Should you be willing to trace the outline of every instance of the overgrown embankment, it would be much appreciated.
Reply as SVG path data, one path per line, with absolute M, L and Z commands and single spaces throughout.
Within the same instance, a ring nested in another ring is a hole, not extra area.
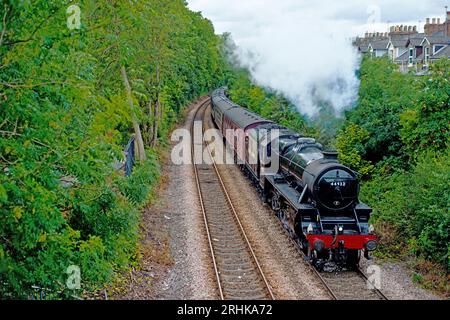
M 397 71 L 397 66 L 385 59 L 376 59 L 364 58 L 361 69 L 361 85 L 357 107 L 346 113 L 346 122 L 337 137 L 336 145 L 341 154 L 341 161 L 361 173 L 364 181 L 361 192 L 361 199 L 374 208 L 373 221 L 381 238 L 379 251 L 382 256 L 403 259 L 407 257 L 412 258 L 413 266 L 417 272 L 413 278 L 427 287 L 449 294 L 447 275 L 450 269 L 450 215 L 449 211 L 450 183 L 450 60 L 444 59 L 433 64 L 429 75 L 419 77 L 412 74 L 404 74 Z
M 152 0 L 138 1 L 82 0 L 74 7 L 56 0 L 18 1 L 6 0 L 0 6 L 0 272 L 0 298 L 29 298 L 38 293 L 47 298 L 60 298 L 83 294 L 82 290 L 95 290 L 111 280 L 116 272 L 130 265 L 136 259 L 140 212 L 159 177 L 159 161 L 155 149 L 164 140 L 171 125 L 187 102 L 219 85 L 224 77 L 225 62 L 218 48 L 221 40 L 214 33 L 212 24 L 198 13 L 190 12 L 182 0 Z M 146 152 L 140 151 L 139 158 L 147 160 L 137 164 L 131 177 L 126 177 L 112 165 L 123 158 L 123 149 L 132 134 L 145 146 Z M 77 286 L 77 273 L 70 265 L 81 270 L 81 290 L 68 290 L 67 283 Z

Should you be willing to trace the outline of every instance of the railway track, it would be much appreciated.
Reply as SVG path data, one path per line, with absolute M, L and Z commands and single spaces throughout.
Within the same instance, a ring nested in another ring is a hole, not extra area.
M 332 291 L 335 296 L 335 299 L 340 300 L 388 300 L 381 291 L 377 289 L 369 289 L 367 286 L 367 278 L 362 271 L 358 269 L 359 270 L 353 271 L 325 272 L 320 273 L 320 275 L 324 280 L 328 288 Z
M 241 223 L 224 185 L 219 172 L 213 161 L 207 161 L 213 164 L 197 164 L 193 161 L 194 170 L 199 197 L 215 274 L 219 295 L 222 300 L 248 300 L 275 299 L 274 295 Z M 201 104 L 195 113 L 191 129 L 194 134 L 194 122 L 203 120 L 205 111 L 209 104 L 209 99 Z M 202 142 L 202 146 L 208 150 L 205 154 L 211 158 L 207 145 Z M 196 145 L 192 144 L 192 159 L 194 159 Z
M 325 272 L 319 272 L 312 264 L 307 263 L 310 268 L 322 283 L 328 292 L 331 298 L 335 300 L 389 300 L 378 288 L 368 289 L 368 279 L 364 272 L 360 269 L 353 271 Z M 306 256 L 298 243 L 294 240 L 286 229 L 285 229 L 280 222 L 279 226 L 291 241 L 293 246 L 305 260 Z

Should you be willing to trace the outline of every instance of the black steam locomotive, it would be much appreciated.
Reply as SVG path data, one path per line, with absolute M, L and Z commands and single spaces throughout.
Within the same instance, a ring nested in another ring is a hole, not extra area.
M 300 245 L 312 263 L 320 269 L 330 265 L 348 268 L 354 268 L 358 263 L 361 251 L 369 259 L 369 252 L 377 248 L 377 239 L 372 226 L 368 225 L 372 209 L 358 200 L 359 186 L 358 178 L 355 172 L 339 163 L 337 153 L 323 151 L 323 147 L 312 138 L 304 137 L 286 128 L 265 119 L 230 101 L 226 95 L 226 88 L 221 88 L 214 91 L 211 96 L 213 119 L 227 143 L 234 151 L 236 160 L 254 182 L 265 202 L 271 206 L 292 236 Z

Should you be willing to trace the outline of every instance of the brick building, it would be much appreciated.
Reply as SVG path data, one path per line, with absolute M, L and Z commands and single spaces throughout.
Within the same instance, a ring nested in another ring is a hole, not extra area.
M 430 36 L 434 35 L 435 36 L 440 35 L 438 36 L 443 36 L 450 37 L 450 11 L 446 11 L 446 17 L 445 21 L 441 24 L 440 18 L 427 18 L 426 21 L 424 28 L 424 31 L 426 35 Z

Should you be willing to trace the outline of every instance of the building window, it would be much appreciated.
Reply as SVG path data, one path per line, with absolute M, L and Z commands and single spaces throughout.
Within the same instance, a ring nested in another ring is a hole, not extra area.
M 428 64 L 430 53 L 430 49 L 431 48 L 427 47 L 425 49 L 425 64 Z
M 433 54 L 434 54 L 438 51 L 442 49 L 444 46 L 445 45 L 435 45 L 434 47 Z
M 409 63 L 411 66 L 413 62 L 414 50 L 415 49 L 411 48 L 409 50 Z
M 394 60 L 395 59 L 394 50 L 392 47 L 389 49 L 389 54 L 391 59 Z

